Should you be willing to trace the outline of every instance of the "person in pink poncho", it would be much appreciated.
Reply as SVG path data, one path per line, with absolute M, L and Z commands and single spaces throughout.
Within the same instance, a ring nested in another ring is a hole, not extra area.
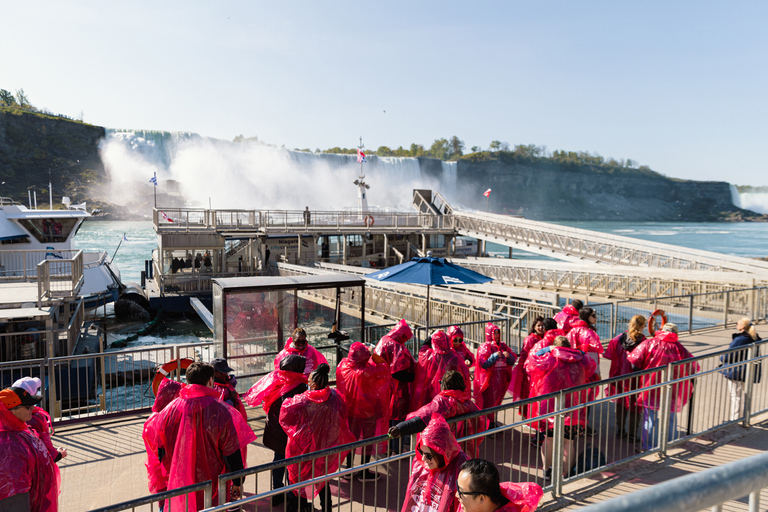
M 511 372 L 517 356 L 508 346 L 500 341 L 500 329 L 495 325 L 489 322 L 485 329 L 485 342 L 478 348 L 475 371 L 474 394 L 475 402 L 480 409 L 484 409 L 500 405 L 511 381 Z M 488 415 L 489 427 L 493 427 L 494 421 L 493 415 Z
M 42 400 L 42 396 L 32 395 L 19 386 L 0 390 L 0 510 L 29 510 L 33 512 L 56 512 L 58 508 L 58 500 L 60 484 L 59 470 L 42 441 L 27 427 L 27 423 L 32 417 L 32 408 Z
M 551 347 L 547 347 L 529 356 L 525 364 L 532 383 L 532 396 L 540 396 L 595 381 L 595 362 L 579 350 L 570 348 L 567 338 L 559 335 Z M 587 414 L 586 408 L 580 408 L 565 416 L 565 420 L 563 465 L 566 475 L 570 472 L 576 460 L 574 441 L 585 433 Z M 546 433 L 547 439 L 542 447 L 542 456 L 546 470 L 545 479 L 551 479 L 551 465 L 553 456 L 554 416 L 539 422 L 539 429 Z M 563 408 L 570 408 L 589 401 L 590 395 L 588 389 L 575 393 L 566 393 Z M 539 403 L 539 414 L 546 414 L 554 410 L 555 400 L 552 398 Z
M 390 365 L 390 385 L 392 392 L 390 411 L 391 417 L 390 424 L 391 426 L 404 419 L 410 411 L 410 383 L 415 379 L 415 361 L 405 344 L 412 336 L 412 332 L 405 320 L 401 320 L 388 334 L 382 337 L 376 346 L 374 352 Z M 390 443 L 390 451 L 397 452 L 399 447 L 393 439 Z
M 343 359 L 336 369 L 336 388 L 344 398 L 348 408 L 348 422 L 350 430 L 357 440 L 369 438 L 386 434 L 389 427 L 391 398 L 389 365 L 380 357 L 371 353 L 367 346 L 359 342 L 354 342 L 350 347 L 348 356 Z M 361 480 L 373 480 L 378 478 L 378 473 L 366 469 L 360 477 Z M 373 445 L 365 448 L 362 458 L 362 464 L 368 463 L 373 453 Z
M 152 413 L 145 422 L 142 433 L 147 455 L 145 465 L 147 469 L 149 491 L 154 494 L 167 490 L 169 461 L 165 459 L 166 464 L 160 463 L 158 446 L 155 444 L 158 438 L 157 425 L 159 414 L 165 407 L 178 397 L 184 384 L 166 378 L 162 380 L 158 388 L 158 392 L 152 407 Z
M 161 411 L 157 420 L 157 437 L 153 442 L 158 448 L 158 458 L 161 463 L 168 457 L 168 488 L 173 489 L 215 479 L 220 475 L 243 468 L 241 449 L 256 439 L 255 434 L 237 411 L 219 400 L 219 393 L 213 388 L 214 370 L 210 364 L 194 362 L 186 370 L 187 385 L 180 391 L 180 395 Z M 201 510 L 204 506 L 203 490 L 171 499 L 171 509 L 184 510 L 188 499 L 188 510 Z M 242 479 L 237 479 L 232 482 L 229 496 L 218 496 L 217 485 L 213 490 L 213 505 L 242 497 Z
M 452 326 L 448 328 L 447 333 L 454 349 L 463 359 L 468 368 L 474 365 L 475 361 L 475 357 L 473 353 L 466 345 L 464 341 L 464 332 L 457 326 Z
M 600 372 L 599 368 L 600 362 L 599 354 L 605 352 L 599 337 L 596 331 L 597 317 L 595 310 L 588 307 L 583 307 L 579 312 L 579 320 L 571 323 L 571 330 L 566 334 L 572 348 L 580 350 L 596 361 L 598 375 Z
M 636 370 L 650 369 L 694 357 L 678 340 L 678 327 L 668 321 L 654 337 L 643 341 L 626 357 Z M 643 418 L 641 434 L 641 443 L 643 450 L 650 450 L 658 445 L 660 425 L 661 389 L 657 388 L 639 393 L 638 404 L 643 407 Z M 693 382 L 689 380 L 672 386 L 671 408 L 668 426 L 668 440 L 671 441 L 677 438 L 677 413 L 681 412 L 693 392 Z M 679 379 L 697 373 L 700 368 L 696 361 L 676 366 L 673 371 L 672 379 Z M 661 382 L 661 373 L 654 372 L 641 376 L 641 387 L 647 387 Z
M 47 411 L 37 406 L 33 406 L 32 411 L 32 417 L 27 423 L 28 427 L 36 433 L 40 439 L 45 445 L 52 459 L 57 463 L 63 458 L 67 456 L 67 450 L 63 447 L 55 448 L 52 443 L 51 436 L 54 432 L 50 416 Z M 41 387 L 41 380 L 36 377 L 24 377 L 13 383 L 11 387 L 19 387 L 24 389 L 31 395 L 38 395 Z
M 564 307 L 562 311 L 558 312 L 554 317 L 554 319 L 557 323 L 557 327 L 562 330 L 563 330 L 566 336 L 571 329 L 573 323 L 579 320 L 579 313 L 583 306 L 583 301 L 576 299 Z
M 438 330 L 432 334 L 431 339 L 420 348 L 416 369 L 415 379 L 411 391 L 410 411 L 414 411 L 430 402 L 440 391 L 440 380 L 447 370 L 458 370 L 464 377 L 465 382 L 469 381 L 469 372 L 461 356 L 454 351 L 447 335 L 444 331 Z
M 646 324 L 646 319 L 641 315 L 635 315 L 630 319 L 628 330 L 612 339 L 609 343 L 604 355 L 611 363 L 609 374 L 610 378 L 623 376 L 633 372 L 632 364 L 628 361 L 628 356 L 645 338 L 642 332 Z M 636 438 L 639 414 L 642 408 L 637 404 L 638 395 L 631 395 L 620 399 L 616 400 L 615 418 L 616 422 L 616 436 L 634 442 Z M 639 378 L 627 379 L 607 385 L 606 396 L 613 396 L 637 389 Z M 627 430 L 624 428 L 628 420 Z
M 530 327 L 529 334 L 525 339 L 521 348 L 518 360 L 516 365 L 512 370 L 512 378 L 508 389 L 514 400 L 523 400 L 529 397 L 529 380 L 527 374 L 524 369 L 524 364 L 530 351 L 536 343 L 542 340 L 546 331 L 544 324 L 545 318 L 537 315 L 531 323 Z
M 405 497 L 401 512 L 453 512 L 458 510 L 459 504 L 456 496 L 457 480 L 461 465 L 469 458 L 461 449 L 443 416 L 434 413 L 426 427 L 418 436 Z
M 307 391 L 308 376 L 304 372 L 306 361 L 304 357 L 297 355 L 289 355 L 280 361 L 280 368 L 263 377 L 251 387 L 244 397 L 244 401 L 249 405 L 255 407 L 262 405 L 267 417 L 264 430 L 263 444 L 274 452 L 273 462 L 285 459 L 285 453 L 288 441 L 288 436 L 280 423 L 280 413 L 285 400 Z M 285 467 L 272 468 L 271 477 L 273 490 L 285 486 Z M 285 501 L 285 494 L 279 494 L 272 497 L 272 505 L 279 505 Z M 289 493 L 288 498 L 293 509 L 297 506 L 296 498 L 293 493 Z
M 471 394 L 466 388 L 465 379 L 460 371 L 448 370 L 441 379 L 441 391 L 428 404 L 409 414 L 405 420 L 390 428 L 388 434 L 395 439 L 401 436 L 408 436 L 423 431 L 433 414 L 439 414 L 447 420 L 453 417 L 478 411 L 479 409 L 471 398 Z M 448 423 L 452 433 L 457 439 L 486 430 L 487 417 L 483 416 L 459 422 Z M 461 446 L 464 452 L 476 456 L 481 439 L 472 440 Z
M 341 394 L 336 390 L 328 387 L 330 367 L 326 364 L 322 364 L 309 376 L 309 390 L 286 400 L 283 404 L 280 416 L 280 424 L 288 435 L 286 458 L 294 457 L 357 441 L 347 426 L 347 407 Z M 289 482 L 293 484 L 337 471 L 342 459 L 346 458 L 346 452 L 332 457 L 320 457 L 312 461 L 288 466 Z M 323 512 L 330 512 L 332 508 L 330 487 L 323 482 L 310 486 L 302 487 L 297 493 L 299 497 L 299 510 L 305 510 L 308 501 L 321 494 L 321 508 Z
M 462 465 L 458 480 L 457 492 L 462 512 L 535 512 L 543 495 L 543 490 L 538 484 L 527 482 L 522 483 L 506 482 L 500 482 L 500 476 L 498 470 L 494 464 L 486 460 L 480 459 L 470 459 Z
M 305 330 L 301 327 L 294 329 L 291 337 L 286 341 L 286 347 L 275 357 L 274 364 L 274 369 L 278 371 L 280 361 L 288 355 L 298 355 L 304 357 L 306 361 L 304 372 L 307 376 L 321 364 L 327 364 L 326 358 L 316 349 L 308 344 Z

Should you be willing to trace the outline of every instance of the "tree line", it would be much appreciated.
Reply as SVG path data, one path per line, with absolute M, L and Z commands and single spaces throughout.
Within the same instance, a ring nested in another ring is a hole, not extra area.
M 32 105 L 28 97 L 23 88 L 17 89 L 15 94 L 5 89 L 0 89 L 0 107 L 4 107 L 22 110 L 50 116 L 63 118 L 75 121 L 83 121 L 83 113 L 81 112 L 79 120 L 63 114 L 55 113 L 43 108 L 43 110 Z
M 563 166 L 585 166 L 606 169 L 610 171 L 626 169 L 655 174 L 649 167 L 631 159 L 623 159 L 606 158 L 596 153 L 560 150 L 548 151 L 546 146 L 538 146 L 534 144 L 520 144 L 513 147 L 508 143 L 497 140 L 491 141 L 487 148 L 476 146 L 471 147 L 469 152 L 465 154 L 465 143 L 455 135 L 448 139 L 444 138 L 436 139 L 429 148 L 413 143 L 407 148 L 400 146 L 395 149 L 385 146 L 380 146 L 375 150 L 365 150 L 366 155 L 374 155 L 382 157 L 428 157 L 448 161 L 463 159 L 476 161 L 481 160 L 501 160 L 510 162 L 533 163 L 553 163 Z M 315 149 L 315 153 L 349 154 L 353 155 L 357 153 L 357 148 L 347 148 L 336 147 L 328 149 Z M 303 149 L 296 148 L 296 151 L 312 152 L 309 148 Z

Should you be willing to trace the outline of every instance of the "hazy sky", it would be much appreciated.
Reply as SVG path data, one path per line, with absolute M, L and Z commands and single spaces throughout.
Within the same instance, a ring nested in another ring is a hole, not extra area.
M 768 185 L 768 167 L 762 152 L 768 135 L 768 2 L 650 1 L 403 2 L 397 1 L 320 2 L 316 1 L 168 2 L 41 1 L 4 3 L 7 17 L 0 29 L 0 87 L 13 91 L 23 88 L 33 105 L 107 127 L 192 132 L 230 140 L 240 134 L 291 148 L 354 147 L 361 135 L 367 147 L 431 144 L 434 139 L 456 135 L 469 146 L 487 147 L 492 140 L 598 153 L 606 157 L 630 158 L 674 178 L 729 181 L 735 184 Z

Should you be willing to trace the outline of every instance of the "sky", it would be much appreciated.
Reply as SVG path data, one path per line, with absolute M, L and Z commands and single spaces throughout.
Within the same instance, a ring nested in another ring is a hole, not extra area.
M 632 2 L 598 1 L 400 2 L 234 1 L 102 2 L 37 0 L 6 5 L 2 12 L 14 14 L 0 29 L 0 89 L 24 90 L 32 105 L 110 128 L 193 132 L 227 140 L 242 135 L 289 148 L 355 147 L 362 136 L 366 148 L 429 145 L 437 138 L 457 136 L 467 145 L 487 148 L 492 140 L 595 153 L 617 159 L 631 159 L 673 178 L 724 181 L 740 185 L 768 186 L 768 167 L 760 149 L 768 138 L 768 30 L 768 1 L 656 1 Z

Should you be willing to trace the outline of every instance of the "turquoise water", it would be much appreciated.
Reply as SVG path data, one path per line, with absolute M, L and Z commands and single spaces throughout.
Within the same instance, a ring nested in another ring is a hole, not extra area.
M 114 261 L 121 273 L 122 282 L 140 283 L 140 272 L 144 269 L 144 261 L 151 259 L 152 251 L 157 248 L 157 238 L 151 221 L 107 221 L 87 220 L 82 226 L 74 239 L 75 248 L 89 251 L 100 250 L 108 252 L 108 260 L 114 256 Z M 124 234 L 127 241 L 122 241 Z

